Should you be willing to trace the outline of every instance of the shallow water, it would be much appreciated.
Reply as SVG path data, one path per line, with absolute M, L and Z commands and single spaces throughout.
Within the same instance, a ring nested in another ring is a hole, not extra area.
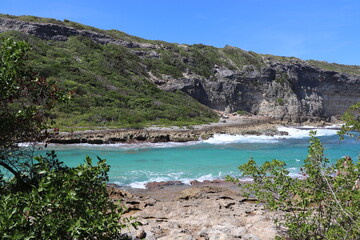
M 252 157 L 259 163 L 274 159 L 285 161 L 292 175 L 297 176 L 307 154 L 307 149 L 309 145 L 309 129 L 305 128 L 298 129 L 282 127 L 278 130 L 290 132 L 288 136 L 246 136 L 216 135 L 212 138 L 205 141 L 181 143 L 132 144 L 95 145 L 85 144 L 63 145 L 49 145 L 47 151 L 55 149 L 60 159 L 70 166 L 75 166 L 83 162 L 87 154 L 95 160 L 97 156 L 107 159 L 107 163 L 111 165 L 110 175 L 110 181 L 117 184 L 137 188 L 144 188 L 145 183 L 153 181 L 163 181 L 178 180 L 188 184 L 190 180 L 196 179 L 200 181 L 222 178 L 227 175 L 239 176 L 238 166 L 244 163 Z M 325 148 L 325 154 L 332 162 L 348 154 L 355 160 L 359 156 L 360 148 L 360 143 L 354 139 L 347 139 L 341 142 L 336 134 L 337 130 L 329 129 L 318 129 L 317 133 Z

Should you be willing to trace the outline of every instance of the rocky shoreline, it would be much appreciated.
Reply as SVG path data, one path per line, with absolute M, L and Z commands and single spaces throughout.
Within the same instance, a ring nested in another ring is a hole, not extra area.
M 181 128 L 182 127 L 151 127 L 140 129 L 118 129 L 96 130 L 85 131 L 61 132 L 53 136 L 47 141 L 51 143 L 68 144 L 80 143 L 99 144 L 130 143 L 138 143 L 147 142 L 151 143 L 166 142 L 183 142 L 204 140 L 209 138 L 216 134 L 229 134 L 233 135 L 238 134 L 242 134 L 259 135 L 264 134 L 268 135 L 283 134 L 278 132 L 276 126 L 281 123 L 270 118 L 259 116 L 231 116 L 224 120 L 224 119 L 219 122 L 205 125 L 199 125 Z
M 273 223 L 274 217 L 281 217 L 281 212 L 270 212 L 264 208 L 264 205 L 256 202 L 256 199 L 251 199 L 242 197 L 238 186 L 232 183 L 222 181 L 220 182 L 213 182 L 199 183 L 192 185 L 172 185 L 153 187 L 146 189 L 120 189 L 115 186 L 109 186 L 108 191 L 111 199 L 117 200 L 121 198 L 127 210 L 125 214 L 126 217 L 134 217 L 143 224 L 138 230 L 130 229 L 123 233 L 129 239 L 140 239 L 145 237 L 149 240 L 158 239 L 195 239 L 193 240 L 246 239 L 251 240 L 260 239 L 264 240 L 273 239 L 280 233 Z
M 81 143 L 96 144 L 136 143 L 183 142 L 205 140 L 210 138 L 215 134 L 244 135 L 266 135 L 270 136 L 279 135 L 288 135 L 284 132 L 278 131 L 277 127 L 281 125 L 292 126 L 296 123 L 284 121 L 277 121 L 272 118 L 261 116 L 248 115 L 248 116 L 235 115 L 230 115 L 216 123 L 183 127 L 171 126 L 173 127 L 159 127 L 157 126 L 138 129 L 127 129 L 121 128 L 117 129 L 95 130 L 91 130 L 67 132 L 59 132 L 55 134 L 52 134 L 48 141 L 49 143 L 66 144 L 77 144 Z M 307 122 L 306 125 L 317 126 L 321 127 L 330 124 L 323 121 L 319 121 L 317 122 Z M 331 124 L 338 123 L 338 121 Z

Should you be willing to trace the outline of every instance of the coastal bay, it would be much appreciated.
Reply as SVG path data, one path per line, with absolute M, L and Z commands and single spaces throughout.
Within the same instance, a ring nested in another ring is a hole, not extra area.
M 91 2 L 81 6 L 81 10 L 71 11 L 72 2 L 63 12 L 75 16 L 88 15 L 106 30 L 72 21 L 26 15 L 0 14 L 0 81 L 1 85 L 0 130 L 0 237 L 8 239 L 130 239 L 164 240 L 279 239 L 357 239 L 360 234 L 360 177 L 360 134 L 360 66 L 335 58 L 336 63 L 329 63 L 330 58 L 320 55 L 313 60 L 300 52 L 317 52 L 309 46 L 313 39 L 325 46 L 330 42 L 325 52 L 332 53 L 343 45 L 350 45 L 351 40 L 331 42 L 331 36 L 346 36 L 343 27 L 354 21 L 341 22 L 356 7 L 347 5 L 343 16 L 339 7 L 334 8 L 336 15 L 322 3 L 320 8 L 287 4 L 250 6 L 245 3 L 216 4 L 216 10 L 202 21 L 191 19 L 191 10 L 205 13 L 212 4 L 176 4 L 136 4 L 135 12 L 124 3 L 116 10 L 116 3 L 99 5 L 90 12 Z M 181 26 L 169 25 L 164 28 L 167 34 L 174 30 L 183 36 L 200 37 L 205 29 L 196 23 L 204 22 L 226 44 L 210 43 L 213 37 L 184 40 L 178 37 L 171 40 L 156 34 L 162 30 L 155 24 L 147 28 L 156 37 L 135 31 L 138 27 L 124 28 L 127 23 L 137 22 L 125 16 L 132 13 L 141 22 L 141 28 L 156 17 L 165 17 L 161 22 L 171 23 L 171 17 L 181 21 Z M 100 24 L 98 16 L 122 16 L 120 28 Z M 282 52 L 273 51 L 255 39 L 256 35 L 270 43 L 272 39 L 281 44 Z M 331 27 L 342 26 L 341 34 L 321 25 L 312 16 L 319 16 Z M 260 49 L 238 42 L 246 39 L 264 48 Z M 106 5 L 117 13 L 97 11 Z M 230 21 L 230 16 L 246 17 L 240 21 Z M 221 25 L 213 26 L 210 16 L 215 18 Z M 288 23 L 289 29 L 279 26 L 279 22 Z M 341 51 L 342 58 L 347 58 L 346 51 Z M 27 8 L 39 7 L 32 2 Z M 190 31 L 196 24 L 196 35 Z M 231 32 L 226 33 L 226 26 L 231 26 Z M 301 15 L 300 22 L 291 22 Z M 134 36 L 116 29 L 132 32 Z M 141 18 L 147 12 L 152 16 Z M 287 15 L 280 21 L 278 15 Z M 188 19 L 191 24 L 183 28 Z M 232 8 L 237 14 L 229 14 Z
M 88 155 L 94 159 L 98 156 L 106 159 L 111 166 L 110 175 L 110 182 L 124 187 L 143 188 L 150 182 L 157 182 L 178 181 L 182 184 L 188 184 L 194 180 L 200 181 L 222 179 L 227 175 L 241 176 L 236 167 L 253 158 L 259 163 L 276 159 L 284 161 L 292 176 L 299 176 L 300 169 L 306 157 L 310 130 L 316 130 L 326 149 L 325 153 L 332 162 L 347 154 L 356 159 L 360 151 L 360 147 L 353 138 L 341 141 L 337 135 L 338 128 L 330 125 L 326 127 L 304 126 L 290 127 L 268 122 L 254 126 L 244 125 L 238 128 L 236 133 L 232 132 L 235 127 L 230 125 L 227 129 L 223 125 L 220 132 L 215 131 L 206 139 L 196 138 L 186 142 L 156 142 L 138 141 L 127 143 L 91 144 L 87 143 L 65 144 L 50 144 L 47 150 L 55 150 L 61 159 L 69 166 L 75 166 L 83 161 L 85 155 Z M 162 131 L 152 129 L 147 131 L 157 134 Z M 188 134 L 185 130 L 180 130 L 184 135 Z

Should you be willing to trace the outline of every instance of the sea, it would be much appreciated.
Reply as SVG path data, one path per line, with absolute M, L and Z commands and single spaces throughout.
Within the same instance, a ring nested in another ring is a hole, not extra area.
M 165 143 L 112 144 L 95 145 L 89 144 L 74 144 L 68 145 L 52 144 L 38 153 L 43 155 L 45 151 L 55 150 L 60 160 L 69 166 L 73 167 L 83 163 L 86 155 L 90 156 L 95 164 L 97 157 L 104 158 L 111 167 L 109 173 L 109 181 L 120 186 L 135 188 L 145 188 L 145 183 L 157 181 L 180 181 L 188 185 L 192 179 L 199 181 L 221 179 L 228 175 L 240 178 L 241 172 L 237 169 L 239 165 L 243 164 L 252 158 L 259 164 L 276 159 L 284 161 L 291 177 L 300 177 L 300 168 L 306 159 L 309 145 L 309 132 L 315 130 L 325 149 L 325 156 L 332 162 L 347 155 L 357 161 L 360 151 L 360 142 L 354 138 L 347 137 L 342 141 L 337 134 L 338 129 L 334 126 L 319 129 L 304 126 L 299 128 L 291 127 L 279 127 L 278 131 L 286 131 L 290 135 L 276 136 L 266 136 L 217 134 L 207 140 L 182 143 L 169 142 Z M 241 178 L 245 181 L 251 179 Z

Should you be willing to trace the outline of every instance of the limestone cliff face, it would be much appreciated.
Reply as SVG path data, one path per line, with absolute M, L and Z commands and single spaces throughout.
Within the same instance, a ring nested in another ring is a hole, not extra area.
M 231 112 L 239 110 L 244 110 L 255 114 L 267 116 L 280 120 L 286 120 L 298 122 L 306 121 L 329 120 L 334 116 L 341 115 L 350 105 L 360 102 L 360 76 L 317 68 L 303 60 L 290 58 L 285 61 L 263 55 L 258 55 L 261 59 L 261 65 L 244 64 L 239 66 L 234 63 L 232 68 L 227 65 L 213 64 L 211 76 L 206 77 L 185 69 L 181 70 L 183 77 L 174 77 L 163 74 L 154 76 L 148 66 L 143 67 L 149 74 L 149 80 L 165 91 L 173 91 L 180 90 L 194 98 L 203 104 L 217 110 Z M 114 38 L 108 35 L 88 30 L 81 30 L 59 24 L 41 23 L 31 23 L 12 19 L 0 18 L 0 32 L 11 31 L 17 31 L 34 35 L 45 40 L 66 41 L 68 37 L 78 35 L 91 38 L 95 42 L 102 44 L 114 44 L 123 46 L 131 49 L 132 53 L 142 58 L 161 60 L 165 51 L 174 51 L 165 47 L 160 43 L 148 43 L 124 40 L 119 38 Z M 186 64 L 194 64 L 194 60 L 179 56 L 182 62 Z M 233 62 L 224 55 L 220 55 L 224 62 Z
M 271 117 L 281 120 L 287 120 L 296 122 L 326 120 L 330 120 L 332 116 L 339 116 L 350 106 L 360 101 L 360 77 L 321 69 L 312 67 L 304 61 L 294 61 L 290 63 L 268 62 L 267 65 L 259 70 L 246 66 L 243 71 L 232 71 L 228 69 L 219 67 L 214 69 L 216 78 L 211 80 L 197 76 L 193 76 L 189 75 L 185 78 L 177 79 L 172 79 L 161 85 L 164 90 L 180 90 L 188 94 L 204 104 L 218 110 L 232 112 L 239 110 L 245 110 L 252 113 Z

